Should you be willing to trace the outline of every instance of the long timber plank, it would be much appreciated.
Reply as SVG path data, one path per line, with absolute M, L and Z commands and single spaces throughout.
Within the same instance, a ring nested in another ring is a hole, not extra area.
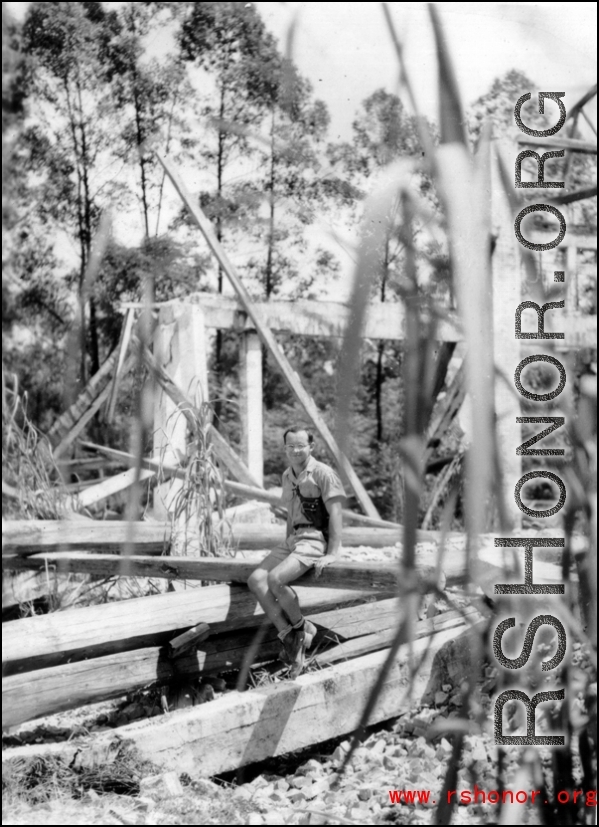
M 73 572 L 105 576 L 131 576 L 231 583 L 245 583 L 259 563 L 238 559 L 140 556 L 142 555 L 118 556 L 111 554 L 93 554 L 82 552 L 36 554 L 25 557 L 8 558 L 4 562 L 12 569 L 46 569 L 49 565 L 61 574 Z M 324 569 L 318 578 L 312 569 L 298 579 L 298 583 L 323 588 L 342 588 L 391 591 L 403 582 L 403 573 L 398 560 L 386 563 L 360 562 L 336 562 Z M 418 567 L 419 578 L 432 584 L 435 576 L 435 569 L 431 566 Z
M 207 623 L 214 634 L 256 627 L 264 620 L 263 612 L 247 588 L 218 585 L 174 593 L 139 598 L 16 620 L 2 625 L 3 674 L 7 675 L 108 654 L 164 644 L 178 632 L 202 622 Z M 353 589 L 326 589 L 297 586 L 296 591 L 306 614 L 370 598 L 373 592 Z
M 351 311 L 348 306 L 340 303 L 303 300 L 281 301 L 255 302 L 254 306 L 272 330 L 282 330 L 296 334 L 323 337 L 343 337 Z M 190 301 L 199 303 L 206 313 L 206 320 L 209 327 L 247 332 L 254 330 L 255 326 L 238 298 L 207 293 L 191 295 Z M 397 341 L 405 338 L 405 311 L 402 303 L 382 302 L 370 302 L 365 321 L 364 338 L 392 340 Z M 556 311 L 551 318 L 552 330 L 565 332 L 565 340 L 559 344 L 569 348 L 585 346 L 593 347 L 596 341 L 597 324 L 596 316 L 575 312 L 559 315 Z M 448 309 L 446 318 L 440 322 L 436 335 L 439 341 L 460 342 L 463 338 L 458 314 Z M 566 247 L 572 245 L 584 249 L 597 249 L 597 240 L 590 236 L 568 235 L 561 246 Z M 547 233 L 531 231 L 530 240 L 535 243 L 546 243 L 553 238 Z
M 155 523 L 115 521 L 99 521 L 79 522 L 56 520 L 40 520 L 18 521 L 3 520 L 2 526 L 3 538 L 3 556 L 9 554 L 28 554 L 56 550 L 81 549 L 106 552 L 111 551 L 120 552 L 129 540 L 139 554 L 161 554 L 170 544 L 170 525 L 166 523 Z
M 126 521 L 91 521 L 87 523 L 75 523 L 71 521 L 55 521 L 34 520 L 30 521 L 3 521 L 3 556 L 11 554 L 31 554 L 39 552 L 75 550 L 99 552 L 121 551 L 131 536 L 136 553 L 143 554 L 161 554 L 168 546 L 170 538 L 170 526 L 166 523 L 151 523 L 135 522 L 132 530 Z M 269 549 L 285 541 L 286 526 L 277 524 L 239 524 L 224 532 L 224 537 L 233 545 L 245 550 Z M 377 528 L 353 526 L 343 528 L 342 542 L 346 546 L 388 547 L 401 542 L 401 530 L 397 528 Z
M 177 676 L 196 677 L 200 675 L 240 668 L 248 655 L 255 633 L 242 632 L 199 643 L 197 651 L 172 660 L 165 656 L 163 647 L 152 647 L 39 670 L 2 679 L 2 721 L 4 727 L 12 726 L 46 715 L 111 698 L 149 685 L 167 683 Z M 380 626 L 374 634 L 365 634 L 352 620 L 357 611 L 350 608 L 310 615 L 311 619 L 327 631 L 316 638 L 315 649 L 320 648 L 325 633 L 330 641 L 341 636 L 340 631 L 359 633 L 359 637 L 347 640 L 314 657 L 319 664 L 330 664 L 389 646 L 394 633 L 399 608 L 396 599 L 364 606 L 361 613 Z M 464 625 L 460 612 L 450 611 L 431 619 L 415 623 L 416 640 L 439 630 Z M 277 659 L 280 646 L 274 627 L 269 625 L 260 645 L 255 651 L 251 664 Z
M 385 649 L 298 678 L 245 692 L 230 692 L 210 703 L 121 727 L 113 733 L 103 733 L 82 743 L 35 745 L 3 751 L 3 761 L 37 755 L 50 755 L 70 761 L 89 750 L 107 747 L 116 739 L 126 739 L 135 745 L 143 757 L 162 767 L 177 767 L 179 771 L 211 776 L 310 746 L 352 732 L 358 724 L 370 692 L 389 651 Z M 414 642 L 412 650 L 415 657 L 425 655 L 411 694 L 408 693 L 412 663 L 405 646 L 400 649 L 384 682 L 381 694 L 372 712 L 370 724 L 390 719 L 405 711 L 425 693 L 435 655 L 442 646 L 460 634 L 462 627 L 457 627 Z

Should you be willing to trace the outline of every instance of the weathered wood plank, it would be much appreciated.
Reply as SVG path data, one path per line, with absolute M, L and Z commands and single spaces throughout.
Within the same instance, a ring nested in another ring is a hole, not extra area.
M 281 330 L 300 335 L 343 338 L 352 311 L 348 305 L 331 301 L 317 301 L 298 299 L 293 301 L 272 301 L 254 303 L 271 330 Z M 198 303 L 205 309 L 207 326 L 220 329 L 230 329 L 245 332 L 253 330 L 255 326 L 238 298 L 208 293 L 193 294 L 190 300 Z M 405 338 L 405 311 L 402 303 L 372 301 L 368 306 L 363 338 L 399 340 Z M 449 311 L 446 320 L 441 320 L 437 334 L 440 341 L 457 342 L 462 338 L 457 313 Z
M 462 363 L 453 378 L 439 406 L 437 414 L 431 422 L 427 432 L 427 443 L 422 462 L 426 465 L 430 460 L 441 439 L 462 406 L 465 396 L 465 387 L 464 364 Z
M 572 246 L 578 249 L 597 249 L 597 240 L 596 236 L 574 234 L 568 231 L 564 239 L 558 247 L 558 249 L 564 248 Z M 555 233 L 539 230 L 532 230 L 526 235 L 529 240 L 536 244 L 545 244 L 551 242 L 555 237 Z
M 126 471 L 109 478 L 105 479 L 98 483 L 87 488 L 76 496 L 76 503 L 79 508 L 85 508 L 98 503 L 117 493 L 125 490 L 135 483 L 136 475 L 136 468 L 131 468 Z M 141 468 L 139 480 L 143 481 L 148 479 L 154 477 L 156 472 Z
M 264 615 L 248 588 L 217 585 L 175 593 L 171 593 L 76 609 L 18 620 L 2 625 L 4 675 L 112 653 L 168 643 L 173 634 L 203 622 L 209 625 L 214 635 L 243 628 L 253 629 L 262 622 Z M 318 589 L 298 585 L 296 589 L 303 609 L 308 613 L 367 599 L 373 592 L 350 589 Z
M 198 643 L 197 650 L 173 661 L 167 654 L 167 647 L 148 647 L 129 652 L 119 653 L 13 675 L 3 679 L 3 707 L 5 716 L 3 725 L 8 726 L 36 717 L 74 707 L 81 704 L 110 698 L 155 683 L 167 682 L 177 675 L 196 676 L 202 673 L 211 674 L 242 667 L 257 630 L 252 629 L 223 634 Z M 393 628 L 397 620 L 399 602 L 396 598 L 350 607 L 339 608 L 308 615 L 320 630 L 314 648 L 326 637 L 327 641 L 332 642 Z M 259 663 L 278 658 L 281 645 L 274 628 L 269 626 L 254 656 L 253 663 Z
M 517 138 L 518 145 L 540 146 L 547 150 L 561 149 L 578 152 L 584 154 L 597 155 L 597 143 L 589 142 L 577 139 L 561 137 L 538 137 L 519 134 Z
M 120 727 L 115 733 L 102 733 L 82 744 L 38 745 L 3 751 L 3 760 L 49 754 L 59 757 L 63 753 L 71 762 L 76 754 L 101 745 L 108 746 L 115 738 L 130 740 L 148 760 L 166 768 L 176 766 L 180 772 L 195 772 L 207 777 L 293 751 L 352 732 L 358 724 L 369 693 L 387 655 L 387 649 L 322 670 L 302 675 L 297 679 L 242 693 L 230 692 L 210 703 Z M 411 667 L 406 646 L 400 650 L 387 677 L 371 718 L 371 724 L 386 720 L 405 711 L 424 694 L 431 672 L 433 658 L 443 645 L 453 639 L 461 631 L 458 627 L 415 642 L 412 647 L 416 658 L 425 654 L 411 697 L 407 697 Z
M 3 726 L 11 726 L 45 715 L 110 698 L 156 683 L 167 683 L 178 676 L 195 676 L 240 668 L 247 656 L 254 633 L 242 632 L 237 634 L 221 635 L 215 640 L 198 642 L 198 650 L 172 660 L 161 647 L 152 647 L 34 671 L 2 678 Z M 397 601 L 391 600 L 360 607 L 369 610 L 371 624 L 377 622 L 379 630 L 376 634 L 362 635 L 315 655 L 314 660 L 322 665 L 334 663 L 389 646 L 395 632 L 398 608 Z M 351 624 L 352 609 L 341 609 L 337 611 L 314 614 L 309 617 L 321 628 L 328 629 L 329 640 L 343 628 L 361 632 L 359 624 Z M 451 611 L 434 618 L 415 623 L 415 639 L 464 624 L 459 612 Z M 260 663 L 277 658 L 281 647 L 275 631 L 271 626 L 256 651 L 252 663 Z M 315 644 L 315 649 L 324 636 L 321 630 Z M 466 615 L 473 615 L 476 610 L 468 609 Z M 342 626 L 345 615 L 349 622 Z
M 89 381 L 72 405 L 59 416 L 47 432 L 47 435 L 55 444 L 72 428 L 77 424 L 81 417 L 92 405 L 108 382 L 117 363 L 119 351 L 115 348 L 98 371 Z
M 75 422 L 61 439 L 59 443 L 54 450 L 54 457 L 57 459 L 61 457 L 93 418 L 110 395 L 111 386 L 108 382 L 97 395 L 90 401 L 86 395 L 80 400 L 81 404 L 78 406 L 77 410 L 83 409 L 85 404 L 89 402 L 89 406 L 83 410 Z M 136 360 L 134 356 L 129 356 L 126 360 L 120 372 L 121 375 L 126 375 L 135 365 Z M 71 412 L 70 417 L 73 413 L 71 409 L 68 410 Z
M 367 515 L 374 518 L 380 518 L 377 510 L 346 456 L 342 452 L 312 398 L 304 388 L 299 376 L 294 370 L 273 335 L 268 325 L 254 305 L 247 291 L 217 238 L 211 223 L 206 217 L 196 200 L 191 198 L 170 160 L 157 155 L 158 158 L 194 221 L 202 233 L 210 249 L 215 256 L 241 301 L 263 343 L 271 354 L 280 371 L 326 445 L 334 457 L 342 473 L 346 477 L 362 508 Z
M 346 659 L 358 657 L 391 646 L 397 631 L 397 614 L 395 624 L 391 627 L 368 634 L 349 639 L 314 656 L 313 661 L 321 665 L 333 664 Z M 462 612 L 455 610 L 445 612 L 433 618 L 419 621 L 415 624 L 414 637 L 418 639 L 438 632 L 456 627 L 463 627 L 465 617 L 469 623 L 483 618 L 474 607 L 468 607 Z
M 170 538 L 170 527 L 168 523 L 155 523 L 135 522 L 132 529 L 131 524 L 123 521 L 92 521 L 86 522 L 39 520 L 19 521 L 3 520 L 3 556 L 7 554 L 27 554 L 54 550 L 83 549 L 91 551 L 121 551 L 128 540 L 132 542 L 136 550 L 144 554 L 161 554 L 168 546 Z
M 61 574 L 72 572 L 91 574 L 107 577 L 116 576 L 154 577 L 172 579 L 240 583 L 244 584 L 258 563 L 238 559 L 173 557 L 160 557 L 136 555 L 118 556 L 111 554 L 93 554 L 82 552 L 60 552 L 38 554 L 17 558 L 9 558 L 3 562 L 13 570 L 55 568 Z M 299 584 L 322 588 L 336 588 L 381 591 L 392 591 L 402 584 L 404 577 L 399 561 L 383 562 L 335 562 L 326 567 L 318 578 L 310 571 L 297 580 Z M 423 583 L 433 584 L 435 569 L 431 565 L 418 568 Z
M 272 330 L 281 330 L 302 335 L 342 338 L 350 315 L 349 306 L 340 303 L 303 300 L 296 300 L 292 302 L 279 301 L 259 302 L 253 303 Z M 198 303 L 205 309 L 207 327 L 236 330 L 241 333 L 254 330 L 255 326 L 245 311 L 239 298 L 199 292 L 188 299 Z M 402 304 L 389 302 L 371 302 L 368 307 L 364 337 L 373 339 L 402 340 L 405 336 L 405 316 Z M 559 344 L 567 347 L 594 346 L 593 334 L 596 334 L 596 316 L 570 312 L 560 316 L 554 311 L 548 320 L 556 319 L 555 330 L 565 331 L 565 340 Z M 458 314 L 454 311 L 447 311 L 447 319 L 440 321 L 436 335 L 440 342 L 457 342 L 463 339 Z M 579 249 L 597 249 L 597 240 L 590 236 L 579 236 L 568 233 L 560 247 L 574 246 Z M 534 243 L 548 243 L 554 236 L 545 232 L 531 230 L 527 237 Z
M 210 627 L 204 623 L 200 623 L 187 631 L 175 637 L 170 640 L 168 650 L 170 657 L 177 657 L 189 650 L 195 649 L 197 645 L 208 637 L 210 633 Z
M 3 521 L 3 556 L 9 554 L 27 554 L 49 551 L 86 550 L 99 552 L 120 551 L 129 538 L 129 524 L 124 521 L 95 521 L 81 524 L 68 521 L 53 521 L 34 520 L 30 521 Z M 240 523 L 227 530 L 224 535 L 228 541 L 242 549 L 251 550 L 269 549 L 285 541 L 286 527 L 280 524 L 257 525 Z M 400 529 L 351 526 L 343 528 L 343 544 L 349 547 L 356 546 L 381 547 L 392 546 L 401 541 Z M 136 522 L 132 534 L 135 551 L 146 555 L 160 553 L 168 546 L 170 534 L 169 524 Z

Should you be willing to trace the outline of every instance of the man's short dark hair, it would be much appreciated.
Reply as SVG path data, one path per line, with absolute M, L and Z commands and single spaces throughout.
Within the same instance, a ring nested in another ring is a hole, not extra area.
M 286 438 L 289 433 L 296 434 L 300 432 L 305 432 L 308 438 L 308 442 L 311 446 L 314 442 L 314 437 L 313 433 L 311 429 L 303 425 L 297 425 L 290 426 L 284 433 L 283 440 L 286 445 Z

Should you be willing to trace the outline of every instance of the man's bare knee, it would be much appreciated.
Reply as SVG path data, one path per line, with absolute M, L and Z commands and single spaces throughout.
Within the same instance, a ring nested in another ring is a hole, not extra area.
M 274 569 L 273 571 L 268 572 L 266 579 L 267 584 L 269 589 L 273 594 L 277 594 L 281 589 L 284 585 L 281 580 L 279 576 Z
M 252 572 L 248 578 L 247 583 L 248 587 L 253 593 L 263 591 L 267 581 L 266 574 L 264 571 L 257 570 L 257 571 Z

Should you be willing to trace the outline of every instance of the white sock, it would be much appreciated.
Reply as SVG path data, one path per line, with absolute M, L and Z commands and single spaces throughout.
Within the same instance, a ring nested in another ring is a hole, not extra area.
M 293 630 L 293 627 L 289 624 L 286 628 L 279 632 L 278 632 L 277 636 L 282 642 L 286 636 Z

